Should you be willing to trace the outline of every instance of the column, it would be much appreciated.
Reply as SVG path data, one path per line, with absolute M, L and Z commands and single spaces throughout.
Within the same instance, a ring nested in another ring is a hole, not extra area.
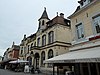
M 55 75 L 55 68 L 53 63 L 53 75 Z
M 59 75 L 59 67 L 57 65 L 57 75 Z

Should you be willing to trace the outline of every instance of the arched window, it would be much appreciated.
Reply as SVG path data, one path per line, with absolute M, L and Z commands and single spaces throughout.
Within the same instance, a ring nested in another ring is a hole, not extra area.
M 35 41 L 34 46 L 36 46 L 36 42 Z
M 48 59 L 53 57 L 53 50 L 51 48 L 48 52 Z
M 44 25 L 44 19 L 42 22 L 42 25 Z
M 43 62 L 45 59 L 45 53 L 44 50 L 41 54 L 41 66 L 44 66 Z
M 51 48 L 48 52 L 48 59 L 53 57 L 53 50 Z M 52 64 L 48 64 L 48 67 L 52 67 Z
M 52 31 L 48 33 L 48 42 L 49 44 L 54 42 L 54 32 Z
M 33 54 L 33 52 L 32 50 L 30 54 Z
M 43 35 L 42 38 L 42 46 L 45 46 L 46 44 L 46 35 Z
M 40 38 L 38 38 L 37 41 L 37 46 L 40 46 Z
M 33 46 L 33 42 L 31 45 L 31 50 Z
M 20 54 L 23 54 L 23 47 L 21 47 L 21 51 Z

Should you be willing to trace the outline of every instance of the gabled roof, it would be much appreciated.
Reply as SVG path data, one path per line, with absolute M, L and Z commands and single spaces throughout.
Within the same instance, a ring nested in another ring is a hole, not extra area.
M 38 20 L 42 19 L 46 19 L 50 20 L 48 17 L 48 15 L 45 7 L 44 10 L 44 11 L 40 19 Z

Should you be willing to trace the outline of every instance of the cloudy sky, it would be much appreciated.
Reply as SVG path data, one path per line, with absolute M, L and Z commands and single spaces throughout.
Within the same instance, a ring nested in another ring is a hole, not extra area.
M 26 34 L 28 36 L 36 32 L 38 27 L 38 20 L 41 16 L 44 10 L 44 7 L 46 7 L 49 18 L 51 19 L 57 15 L 56 13 L 58 12 L 59 13 L 64 13 L 65 17 L 66 18 L 73 13 L 78 5 L 77 1 L 79 0 L 0 0 L 0 53 L 1 57 L 3 54 L 6 50 L 6 49 L 12 46 L 12 43 L 14 40 L 15 44 L 19 45 L 21 40 L 22 40 L 24 34 Z

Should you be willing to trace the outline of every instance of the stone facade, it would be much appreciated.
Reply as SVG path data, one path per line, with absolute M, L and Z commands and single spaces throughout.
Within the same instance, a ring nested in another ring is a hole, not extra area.
M 62 12 L 59 17 L 57 14 L 57 16 L 50 20 L 48 17 L 46 10 L 46 7 L 41 17 L 38 21 L 39 21 L 39 26 L 37 32 L 27 37 L 26 36 L 25 34 L 24 37 L 20 45 L 20 50 L 19 54 L 20 58 L 19 56 L 20 59 L 29 60 L 30 62 L 30 66 L 33 65 L 35 69 L 36 68 L 37 69 L 38 68 L 42 70 L 46 68 L 50 69 L 51 67 L 52 69 L 52 65 L 50 64 L 44 64 L 43 61 L 50 58 L 63 54 L 67 52 L 68 52 L 68 48 L 71 44 L 71 35 L 70 20 L 64 18 L 64 14 Z

